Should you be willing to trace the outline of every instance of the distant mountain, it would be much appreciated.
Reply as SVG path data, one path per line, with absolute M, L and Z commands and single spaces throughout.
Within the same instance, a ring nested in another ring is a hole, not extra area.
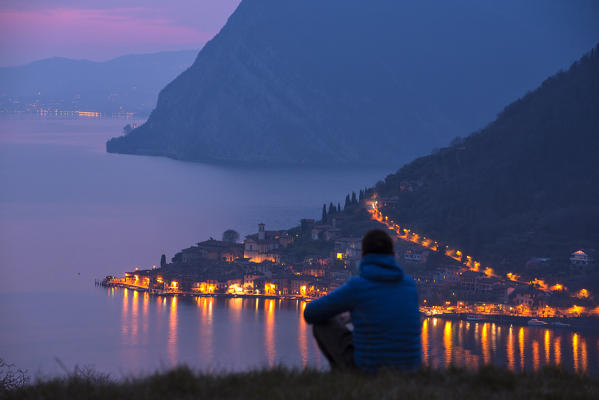
M 298 164 L 381 164 L 397 166 L 448 142 L 453 137 L 470 132 L 492 120 L 503 105 L 537 85 L 547 76 L 568 65 L 599 39 L 598 5 L 595 1 L 557 2 L 509 0 L 498 2 L 471 0 L 445 1 L 359 0 L 244 0 L 218 35 L 203 48 L 193 65 L 164 89 L 148 122 L 126 136 L 107 142 L 108 152 L 162 155 L 184 160 L 233 163 Z
M 84 110 L 110 113 L 124 111 L 148 114 L 156 104 L 157 96 L 162 87 L 191 65 L 198 50 L 186 50 L 151 54 L 127 55 L 104 62 L 96 62 L 63 58 L 53 58 L 37 61 L 24 66 L 0 68 L 0 110 L 22 110 L 31 109 L 31 104 L 37 104 L 44 108 L 57 108 L 61 110 Z
M 450 146 L 434 154 L 417 159 L 377 184 L 375 190 L 383 197 L 398 197 L 398 206 L 385 211 L 398 223 L 435 239 L 465 250 L 474 256 L 493 265 L 521 266 L 530 257 L 550 257 L 567 261 L 571 252 L 583 248 L 599 249 L 599 45 L 565 72 L 561 72 L 544 81 L 539 88 L 506 107 L 490 125 L 463 140 L 457 140 Z

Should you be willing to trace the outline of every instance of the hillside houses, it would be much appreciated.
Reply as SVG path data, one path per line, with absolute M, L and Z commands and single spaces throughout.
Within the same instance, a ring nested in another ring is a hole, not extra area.
M 291 238 L 286 230 L 270 231 L 265 230 L 265 224 L 261 222 L 258 226 L 258 232 L 247 236 L 244 242 L 243 249 L 244 258 L 248 259 L 252 262 L 259 263 L 265 261 L 280 262 L 280 256 L 275 250 L 281 247 L 285 247 L 291 242 Z
M 581 249 L 571 253 L 570 258 L 569 257 L 570 263 L 574 266 L 587 266 L 595 263 L 594 256 L 596 250 L 587 250 Z
M 213 260 L 231 262 L 243 258 L 244 254 L 243 249 L 243 245 L 239 244 L 211 239 L 199 243 L 195 246 L 183 250 L 175 256 L 174 260 L 180 261 L 181 263 L 189 265 L 200 262 L 202 260 Z
M 336 259 L 341 260 L 348 259 L 353 260 L 362 258 L 362 238 L 346 238 L 337 238 L 335 241 L 335 245 L 334 250 Z
M 403 258 L 406 263 L 422 264 L 426 263 L 430 253 L 428 250 L 423 249 L 415 247 L 410 247 L 404 251 Z
M 534 308 L 532 307 L 541 308 L 547 304 L 548 299 L 549 295 L 542 291 L 534 288 L 530 286 L 520 286 L 520 287 L 508 289 L 507 296 L 508 304 L 518 307 L 519 306 L 529 308 Z

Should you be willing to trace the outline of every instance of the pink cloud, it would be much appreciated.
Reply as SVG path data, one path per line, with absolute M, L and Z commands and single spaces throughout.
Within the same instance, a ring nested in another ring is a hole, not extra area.
M 130 52 L 151 51 L 199 47 L 213 36 L 217 32 L 203 32 L 192 27 L 179 25 L 170 19 L 162 17 L 153 10 L 140 8 L 120 8 L 108 10 L 92 9 L 63 8 L 40 11 L 0 11 L 0 55 L 4 64 L 5 60 L 34 59 L 51 56 L 73 56 L 97 59 L 106 58 Z

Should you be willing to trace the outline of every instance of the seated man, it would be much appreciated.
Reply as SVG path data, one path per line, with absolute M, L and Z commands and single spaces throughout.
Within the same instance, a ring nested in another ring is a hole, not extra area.
M 383 367 L 407 370 L 416 370 L 421 364 L 421 323 L 418 302 L 417 288 L 412 278 L 404 273 L 395 259 L 392 239 L 383 230 L 371 230 L 364 237 L 362 243 L 362 259 L 360 263 L 360 275 L 351 279 L 328 295 L 311 302 L 305 307 L 304 316 L 307 323 L 314 324 L 313 331 L 319 347 L 330 363 L 332 368 L 348 369 L 356 366 L 365 372 L 375 372 Z M 350 313 L 353 326 L 353 335 L 339 315 L 347 311 Z

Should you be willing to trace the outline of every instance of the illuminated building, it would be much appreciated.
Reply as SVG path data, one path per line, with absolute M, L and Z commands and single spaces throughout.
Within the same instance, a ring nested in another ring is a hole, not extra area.
M 429 255 L 429 251 L 425 250 L 420 250 L 414 247 L 411 247 L 404 252 L 404 260 L 409 263 L 417 263 L 419 264 L 426 263 L 427 260 Z
M 335 239 L 335 244 L 334 251 L 337 255 L 342 253 L 342 259 L 357 259 L 361 258 L 362 254 L 362 238 L 349 238 L 345 237 Z M 340 258 L 337 256 L 338 260 Z
M 287 231 L 265 231 L 265 224 L 261 223 L 259 225 L 258 233 L 247 236 L 244 242 L 244 258 L 248 259 L 253 262 L 259 263 L 265 261 L 276 262 L 280 262 L 280 255 L 273 251 L 281 247 L 285 247 L 289 244 L 291 240 L 288 235 Z
M 204 260 L 215 260 L 231 262 L 238 259 L 243 258 L 244 254 L 243 245 L 241 244 L 211 239 L 199 243 L 195 246 L 182 250 L 175 258 L 179 255 L 181 263 L 190 265 L 195 264 Z
M 573 252 L 570 257 L 570 261 L 572 265 L 580 265 L 585 266 L 593 263 L 595 261 L 594 260 L 591 254 L 590 255 L 591 251 L 578 250 L 574 252 Z

